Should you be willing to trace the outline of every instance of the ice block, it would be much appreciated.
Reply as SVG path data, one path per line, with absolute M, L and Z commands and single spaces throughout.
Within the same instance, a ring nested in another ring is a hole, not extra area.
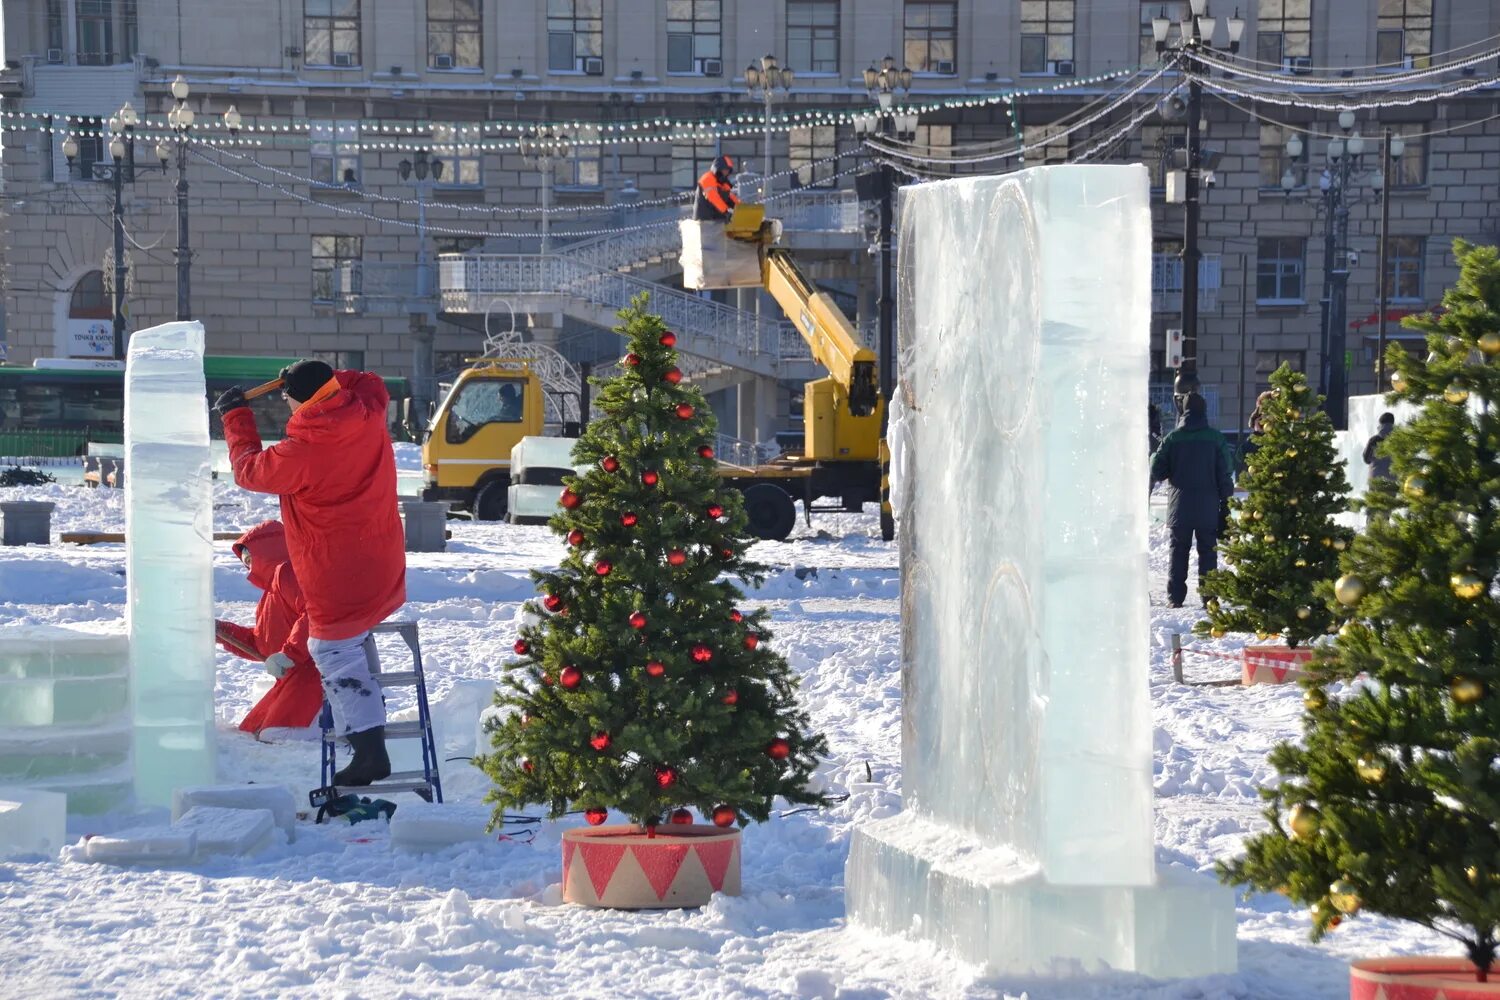
M 214 685 L 211 466 L 203 361 L 204 333 L 199 322 L 177 322 L 139 331 L 131 337 L 126 369 L 124 401 L 125 453 L 130 475 L 126 488 L 127 616 L 131 654 L 136 797 L 145 805 L 170 805 L 175 786 L 210 784 L 214 779 L 213 706 Z
M 0 787 L 0 860 L 21 855 L 33 854 L 54 855 L 66 843 L 67 797 L 60 793 L 20 787 Z
M 265 809 L 244 809 L 209 806 L 194 806 L 172 823 L 175 830 L 194 833 L 198 855 L 219 854 L 244 855 L 253 854 L 265 849 L 275 842 L 277 831 L 272 811 Z
M 902 557 L 903 779 L 906 813 L 855 830 L 846 875 L 848 911 L 853 922 L 927 938 L 998 971 L 1041 970 L 1067 960 L 1163 976 L 1228 972 L 1235 962 L 1232 895 L 1207 877 L 1155 866 L 1152 812 L 1152 729 L 1148 699 L 1147 452 L 1151 236 L 1147 174 L 1142 166 L 1060 166 L 904 189 L 898 270 L 899 383 L 892 407 L 893 488 Z

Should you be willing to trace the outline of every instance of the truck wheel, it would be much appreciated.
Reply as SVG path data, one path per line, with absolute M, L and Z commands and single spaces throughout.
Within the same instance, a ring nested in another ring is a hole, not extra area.
M 791 496 L 779 487 L 764 483 L 752 485 L 743 490 L 744 506 L 750 532 L 759 538 L 769 540 L 784 540 L 790 533 L 796 522 L 796 514 L 794 502 Z
M 480 521 L 499 521 L 505 519 L 508 509 L 508 493 L 509 483 L 507 479 L 498 478 L 490 480 L 481 486 L 475 495 L 472 508 L 474 519 Z

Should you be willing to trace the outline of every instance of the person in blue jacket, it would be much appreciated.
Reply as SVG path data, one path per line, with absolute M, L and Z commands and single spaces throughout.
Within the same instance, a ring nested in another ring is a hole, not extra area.
M 1217 568 L 1216 546 L 1228 500 L 1233 492 L 1231 452 L 1226 437 L 1208 424 L 1206 402 L 1202 396 L 1194 393 L 1187 398 L 1184 414 L 1177 426 L 1161 442 L 1151 462 L 1152 484 L 1166 480 L 1170 485 L 1167 523 L 1170 534 L 1170 565 L 1168 581 L 1169 606 L 1179 609 L 1186 598 L 1188 565 L 1192 546 L 1196 542 L 1199 578 Z

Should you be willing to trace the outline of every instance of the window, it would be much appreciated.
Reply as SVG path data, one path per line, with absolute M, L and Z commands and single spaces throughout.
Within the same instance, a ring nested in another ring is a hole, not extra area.
M 340 351 L 315 351 L 309 352 L 309 356 L 324 361 L 336 370 L 344 370 L 363 371 L 365 363 L 365 352 L 357 350 Z
M 138 42 L 138 35 L 137 0 L 121 0 L 121 49 L 118 61 L 128 61 L 134 58 L 139 49 Z
M 305 0 L 304 33 L 304 64 L 311 66 L 359 66 L 361 62 L 360 29 L 360 0 Z
M 1304 298 L 1304 265 L 1305 239 L 1290 237 L 1269 237 L 1258 239 L 1257 272 L 1257 302 L 1263 304 L 1301 304 Z
M 478 68 L 482 66 L 482 27 L 481 0 L 428 0 L 427 21 L 428 67 L 437 69 Z
M 939 158 L 950 156 L 952 152 L 952 125 L 918 125 L 913 139 L 919 153 L 930 157 Z
M 836 126 L 821 125 L 791 129 L 789 135 L 789 160 L 797 186 L 808 187 L 826 183 L 836 171 L 836 163 L 829 160 L 837 154 Z
M 333 186 L 358 185 L 360 181 L 359 123 L 355 121 L 314 121 L 309 124 L 311 175 L 315 184 Z
M 554 185 L 560 188 L 598 189 L 602 184 L 602 156 L 598 127 L 581 126 L 569 133 L 566 153 L 551 158 Z
M 1257 0 L 1257 19 L 1256 58 L 1266 63 L 1283 66 L 1292 57 L 1310 57 L 1311 0 Z
M 447 443 L 460 444 L 471 438 L 483 427 L 493 423 L 519 423 L 523 420 L 525 380 L 484 378 L 465 383 L 449 407 L 445 436 Z
M 435 236 L 434 241 L 436 254 L 463 254 L 482 249 L 485 241 L 483 237 L 473 236 Z
M 1260 129 L 1259 146 L 1260 188 L 1282 190 L 1282 177 L 1290 168 L 1297 188 L 1305 188 L 1307 181 L 1307 165 L 1311 143 L 1304 140 L 1301 155 L 1294 161 L 1287 153 L 1285 144 L 1295 131 L 1275 125 L 1261 125 Z
M 353 305 L 352 300 L 361 293 L 362 237 L 315 234 L 312 238 L 312 296 L 314 302 Z
M 915 72 L 952 76 L 956 74 L 956 32 L 957 10 L 956 0 L 906 0 L 904 10 L 903 50 L 905 65 Z
M 1053 137 L 1061 130 L 1055 125 L 1028 125 L 1023 127 L 1023 162 L 1030 167 L 1041 164 L 1060 164 L 1067 162 L 1069 149 L 1067 136 Z
M 1280 368 L 1281 364 L 1288 364 L 1293 371 L 1306 372 L 1306 350 L 1256 350 L 1255 355 L 1255 371 L 1258 378 L 1258 392 L 1270 387 L 1270 375 Z
M 1386 288 L 1389 302 L 1420 302 L 1424 300 L 1423 291 L 1425 238 L 1416 236 L 1389 236 L 1386 242 Z
M 836 74 L 839 70 L 839 47 L 840 15 L 839 0 L 787 0 L 787 64 L 800 72 Z
M 112 319 L 113 311 L 111 303 L 105 289 L 102 271 L 95 270 L 87 273 L 75 284 L 70 297 L 69 308 L 69 318 L 95 319 L 99 318 Z
M 1421 187 L 1426 185 L 1427 146 L 1425 138 L 1405 136 L 1402 154 L 1390 173 L 1394 188 L 1404 188 Z
M 77 61 L 79 65 L 110 65 L 116 61 L 114 41 L 114 21 L 113 0 L 75 0 L 77 49 Z
M 66 17 L 63 0 L 47 0 L 46 17 L 47 47 L 62 52 L 67 49 L 66 30 Z
M 1140 8 L 1140 46 L 1139 55 L 1140 65 L 1147 66 L 1155 65 L 1159 60 L 1152 25 L 1153 20 L 1160 16 L 1168 17 L 1170 24 L 1166 41 L 1169 46 L 1174 45 L 1180 40 L 1180 23 L 1189 16 L 1189 4 L 1184 0 L 1142 0 Z
M 1021 0 L 1021 73 L 1058 73 L 1070 68 L 1074 57 L 1074 0 Z
M 669 73 L 704 74 L 709 59 L 717 63 L 719 72 L 712 75 L 722 74 L 721 43 L 721 0 L 667 0 L 667 69 Z
M 96 270 L 83 274 L 70 293 L 64 357 L 112 357 L 114 352 L 113 318 L 114 314 L 112 298 L 106 287 L 102 271 Z
M 1425 68 L 1430 65 L 1432 22 L 1432 0 L 1379 0 L 1377 15 L 1377 62 L 1396 68 L 1408 67 Z
M 56 119 L 52 120 L 56 129 L 51 136 L 53 155 L 53 180 L 57 183 L 76 181 L 93 181 L 99 178 L 95 174 L 95 163 L 109 163 L 107 152 L 107 143 L 102 118 L 76 119 L 71 123 L 64 125 Z M 70 168 L 62 149 L 64 141 L 70 134 L 78 146 L 78 152 Z
M 432 136 L 434 141 L 433 156 L 443 162 L 443 175 L 439 183 L 451 187 L 479 187 L 482 183 L 482 158 L 478 148 L 461 141 L 455 142 L 455 129 L 448 125 L 433 125 Z
M 602 59 L 602 0 L 547 0 L 548 67 L 551 72 L 582 72 L 587 70 L 587 59 Z
M 718 153 L 717 141 L 711 137 L 705 138 L 694 138 L 687 141 L 674 141 L 672 148 L 672 185 L 674 190 L 682 191 L 695 189 L 698 178 L 708 170 Z

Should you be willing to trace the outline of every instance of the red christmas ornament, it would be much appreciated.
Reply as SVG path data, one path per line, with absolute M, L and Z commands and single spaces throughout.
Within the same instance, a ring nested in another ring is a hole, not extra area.
M 732 560 L 735 556 L 734 551 L 730 548 L 725 547 L 720 550 L 720 557 L 724 560 Z
M 674 768 L 664 765 L 657 768 L 655 774 L 656 782 L 660 788 L 667 788 L 673 785 L 677 779 L 677 774 Z
M 737 810 L 727 805 L 720 805 L 714 809 L 712 816 L 712 820 L 715 825 L 721 827 L 727 827 L 735 823 L 738 817 Z
M 659 338 L 659 343 L 663 346 L 670 348 L 675 346 L 677 342 L 677 338 L 674 332 L 670 331 L 665 331 Z
M 675 408 L 675 412 L 679 419 L 686 420 L 690 419 L 694 416 L 695 410 L 691 404 L 686 403 L 680 403 Z
M 543 600 L 543 606 L 549 611 L 555 612 L 562 607 L 563 602 L 560 596 L 553 594 L 548 594 Z
M 739 699 L 738 691 L 730 690 L 721 699 L 722 703 L 726 705 L 732 706 L 736 705 Z
M 604 457 L 600 462 L 600 466 L 605 472 L 612 473 L 616 472 L 619 467 L 619 462 L 614 456 L 610 455 Z
M 595 564 L 594 569 L 595 573 L 601 577 L 609 575 L 612 570 L 612 564 L 606 560 L 600 560 Z
M 660 661 L 649 661 L 645 666 L 645 671 L 649 677 L 658 678 L 664 675 L 666 667 Z
M 620 520 L 621 524 L 626 527 L 633 527 L 638 521 L 637 515 L 631 512 L 626 512 L 621 515 Z
M 641 478 L 642 483 L 649 487 L 654 487 L 659 481 L 659 475 L 655 470 L 649 469 L 642 473 Z
M 669 384 L 676 385 L 682 381 L 683 376 L 681 370 L 675 367 L 671 367 L 663 373 L 663 380 Z
M 787 741 L 781 738 L 776 738 L 769 743 L 766 748 L 767 755 L 776 760 L 784 760 L 790 755 L 790 747 Z
M 597 751 L 602 752 L 608 749 L 612 743 L 612 739 L 608 733 L 604 731 L 599 731 L 592 736 L 589 742 L 592 748 Z
M 684 825 L 691 824 L 693 820 L 691 812 L 685 808 L 679 808 L 672 812 L 670 818 L 670 822 L 674 824 Z
M 559 680 L 561 684 L 565 689 L 570 690 L 576 689 L 580 684 L 582 679 L 582 675 L 580 670 L 574 666 L 570 665 L 563 667 L 559 675 Z
M 641 357 L 633 352 L 629 352 L 624 358 L 624 362 L 627 366 L 634 367 L 638 366 L 641 362 Z
M 577 507 L 581 501 L 579 495 L 571 489 L 564 489 L 559 499 L 560 505 L 566 509 L 573 509 Z
M 723 516 L 724 510 L 721 505 L 716 503 L 708 506 L 706 510 L 708 517 L 713 519 L 717 519 Z
M 641 611 L 631 612 L 628 622 L 631 627 L 637 629 L 644 629 L 647 624 L 647 618 Z
M 737 609 L 733 609 L 730 614 L 730 619 L 732 622 L 739 623 L 743 621 L 743 614 Z
M 532 773 L 534 770 L 534 763 L 528 758 L 521 758 L 520 765 L 523 771 L 527 773 Z
M 699 447 L 697 452 L 700 457 L 706 459 L 713 459 L 715 455 L 714 449 L 710 446 L 705 444 Z
M 513 649 L 516 655 L 521 656 L 526 656 L 530 651 L 530 645 L 523 639 L 517 639 L 513 645 Z
M 581 547 L 585 540 L 585 536 L 581 529 L 573 529 L 567 536 L 568 543 L 575 547 Z
M 691 650 L 691 656 L 694 661 L 700 663 L 708 663 L 712 658 L 713 654 L 711 649 L 707 645 L 699 643 L 693 646 Z
M 748 633 L 743 640 L 743 644 L 747 650 L 753 650 L 758 647 L 759 637 L 756 633 Z
M 607 810 L 600 808 L 589 808 L 584 814 L 587 824 L 595 826 L 602 825 L 607 819 Z
M 541 674 L 540 681 L 544 687 L 550 687 L 553 683 L 553 679 L 549 673 L 545 672 Z
M 686 553 L 679 549 L 673 549 L 667 553 L 666 560 L 670 566 L 680 566 L 684 564 L 686 560 Z

